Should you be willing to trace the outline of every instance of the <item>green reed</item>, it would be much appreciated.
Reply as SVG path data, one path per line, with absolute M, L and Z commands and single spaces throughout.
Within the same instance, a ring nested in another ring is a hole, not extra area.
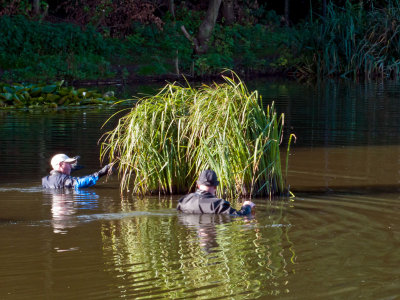
M 282 174 L 279 148 L 282 138 L 284 115 L 277 115 L 273 104 L 264 109 L 261 105 L 262 101 L 257 91 L 249 92 L 243 82 L 236 75 L 232 78 L 222 76 L 225 82 L 221 84 L 203 85 L 199 88 L 183 87 L 175 83 L 167 84 L 157 95 L 139 99 L 135 106 L 124 116 L 120 118 L 117 126 L 103 136 L 100 157 L 104 160 L 117 161 L 121 182 L 121 191 L 130 191 L 136 194 L 160 193 L 164 194 L 185 193 L 194 188 L 196 179 L 201 171 L 209 168 L 215 170 L 221 183 L 218 189 L 219 195 L 230 197 L 250 197 L 258 195 L 274 195 L 286 193 Z
M 369 78 L 374 76 L 391 77 L 398 77 L 400 73 L 400 5 L 398 0 L 388 2 L 384 8 L 373 8 L 367 11 L 358 4 L 353 4 L 348 1 L 344 7 L 339 7 L 330 2 L 328 6 L 325 19 L 317 19 L 306 24 L 299 29 L 294 43 L 302 57 L 301 62 L 298 66 L 298 73 L 306 75 L 313 74 L 320 76 L 341 75 L 339 76 L 356 78 L 362 76 Z

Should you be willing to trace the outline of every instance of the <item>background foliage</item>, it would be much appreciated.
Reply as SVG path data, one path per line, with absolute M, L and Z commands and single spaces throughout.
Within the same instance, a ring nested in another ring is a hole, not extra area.
M 195 53 L 192 42 L 182 33 L 181 26 L 185 27 L 191 35 L 195 36 L 206 14 L 207 2 L 150 0 L 146 1 L 64 0 L 40 2 L 35 14 L 31 1 L 21 0 L 0 0 L 0 81 L 44 81 L 63 79 L 68 81 L 112 78 L 127 79 L 137 76 L 157 76 L 183 74 L 187 76 L 204 76 L 215 75 L 225 68 L 233 69 L 239 74 L 289 73 L 300 77 L 321 76 L 371 77 L 376 76 L 393 77 L 399 75 L 399 56 L 400 6 L 398 0 L 388 1 L 367 1 L 354 4 L 348 1 L 272 1 L 240 0 L 222 1 L 233 3 L 234 22 L 228 23 L 221 9 L 209 43 L 208 51 L 200 55 Z M 167 5 L 172 2 L 176 5 L 172 11 Z M 288 15 L 284 10 L 284 3 L 288 3 Z
M 322 76 L 339 75 L 343 77 L 351 77 L 356 78 L 361 75 L 368 77 L 378 76 L 385 77 L 398 77 L 400 73 L 400 3 L 390 1 L 386 7 L 373 9 L 366 11 L 360 5 L 349 2 L 342 8 L 331 3 L 328 5 L 326 18 L 306 22 L 294 30 L 293 39 L 293 47 L 297 49 L 295 55 L 300 57 L 300 62 L 297 69 L 299 76 L 305 76 L 313 75 Z

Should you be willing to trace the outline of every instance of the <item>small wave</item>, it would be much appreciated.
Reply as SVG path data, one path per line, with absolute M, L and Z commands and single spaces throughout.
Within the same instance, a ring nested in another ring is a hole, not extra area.
M 80 222 L 87 222 L 99 220 L 118 220 L 128 218 L 145 216 L 149 216 L 168 217 L 177 215 L 175 211 L 150 212 L 140 211 L 133 211 L 135 212 L 118 213 L 114 213 L 94 214 L 90 215 L 70 216 L 64 216 L 61 221 L 66 222 L 74 222 L 78 224 Z M 51 225 L 55 221 L 60 221 L 60 220 L 20 220 L 4 219 L 0 219 L 0 225 L 15 225 L 38 226 L 47 226 Z
M 87 221 L 100 220 L 115 220 L 134 217 L 149 216 L 162 216 L 160 217 L 172 216 L 176 215 L 176 212 L 156 212 L 136 211 L 132 211 L 134 212 L 118 213 L 107 213 L 101 214 L 83 215 L 77 216 L 78 221 L 79 220 Z
M 43 189 L 41 186 L 37 186 L 35 187 L 28 187 L 24 188 L 12 187 L 6 187 L 0 188 L 0 192 L 16 192 L 31 193 L 35 193 L 43 191 Z
M 281 228 L 290 227 L 293 225 L 291 224 L 268 224 L 264 225 L 256 224 L 243 224 L 242 227 L 250 229 L 265 228 Z

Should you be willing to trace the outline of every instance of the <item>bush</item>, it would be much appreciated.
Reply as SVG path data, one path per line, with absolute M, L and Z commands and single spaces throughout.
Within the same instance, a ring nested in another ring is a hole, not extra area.
M 213 35 L 210 42 L 210 47 L 208 53 L 200 56 L 196 57 L 196 70 L 199 75 L 213 74 L 217 74 L 223 69 L 228 68 L 243 72 L 266 72 L 276 60 L 281 48 L 281 40 L 284 38 L 283 33 L 285 29 L 278 29 L 270 30 L 265 26 L 260 24 L 252 25 L 245 25 L 235 24 L 231 26 L 222 26 L 217 24 Z
M 2 32 L 2 37 L 0 40 L 0 49 L 9 53 L 26 53 L 28 54 L 35 53 L 43 55 L 53 55 L 63 53 L 72 53 L 80 55 L 88 53 L 102 55 L 106 55 L 112 51 L 104 41 L 101 35 L 95 31 L 93 27 L 88 27 L 84 30 L 77 26 L 71 24 L 65 23 L 56 24 L 44 22 L 41 23 L 29 20 L 22 16 L 4 16 L 0 18 L 0 32 Z
M 271 68 L 284 68 L 282 61 L 277 62 L 281 39 L 284 38 L 284 30 L 276 26 L 269 25 L 242 25 L 222 26 L 217 24 L 211 39 L 208 53 L 203 55 L 194 55 L 192 44 L 182 33 L 180 28 L 182 24 L 189 30 L 196 30 L 202 21 L 202 12 L 182 10 L 177 11 L 177 22 L 167 14 L 163 20 L 163 29 L 155 25 L 132 24 L 129 35 L 122 38 L 105 37 L 89 26 L 84 30 L 77 26 L 66 23 L 56 24 L 32 21 L 22 16 L 0 16 L 0 33 L 3 37 L 0 41 L 0 79 L 4 81 L 47 81 L 57 79 L 67 80 L 108 78 L 115 76 L 125 76 L 121 70 L 129 68 L 131 75 L 133 68 L 138 75 L 159 75 L 176 73 L 175 64 L 178 60 L 180 73 L 193 72 L 197 75 L 214 75 L 227 68 L 241 72 L 263 72 Z M 189 32 L 195 36 L 197 32 Z
M 101 158 L 119 162 L 119 173 L 122 177 L 121 190 L 130 190 L 137 194 L 158 193 L 170 194 L 186 192 L 192 188 L 200 171 L 210 168 L 216 171 L 220 179 L 219 194 L 227 194 L 229 197 L 284 194 L 286 189 L 282 175 L 279 146 L 282 137 L 283 115 L 278 116 L 273 105 L 263 109 L 257 91 L 250 93 L 241 81 L 223 77 L 226 83 L 209 86 L 204 85 L 197 89 L 171 84 L 166 85 L 157 95 L 140 99 L 128 114 L 119 119 L 117 127 L 106 134 L 101 147 Z
M 108 77 L 112 75 L 105 57 L 110 56 L 113 50 L 105 41 L 100 34 L 90 27 L 85 30 L 73 25 L 65 23 L 60 24 L 42 23 L 28 20 L 22 16 L 9 17 L 4 15 L 0 20 L 0 31 L 2 35 L 0 42 L 0 63 L 4 72 L 2 76 L 2 80 L 14 81 L 21 80 L 44 81 L 57 78 L 68 79 L 82 79 L 104 77 Z

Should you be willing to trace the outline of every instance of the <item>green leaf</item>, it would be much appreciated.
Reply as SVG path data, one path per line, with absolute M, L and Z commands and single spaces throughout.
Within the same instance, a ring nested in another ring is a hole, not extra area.
M 8 86 L 6 86 L 2 89 L 6 92 L 9 93 L 14 93 L 14 89 Z
M 40 95 L 42 91 L 42 88 L 40 87 L 33 87 L 30 92 L 30 93 L 32 97 L 36 97 Z
M 11 100 L 13 96 L 13 94 L 11 93 L 0 93 L 0 97 L 1 97 L 7 101 Z
M 61 81 L 56 82 L 57 87 L 59 88 L 63 85 L 64 81 L 65 80 L 61 80 Z
M 42 90 L 43 93 L 52 93 L 56 91 L 57 87 L 57 85 L 50 85 L 43 87 Z

